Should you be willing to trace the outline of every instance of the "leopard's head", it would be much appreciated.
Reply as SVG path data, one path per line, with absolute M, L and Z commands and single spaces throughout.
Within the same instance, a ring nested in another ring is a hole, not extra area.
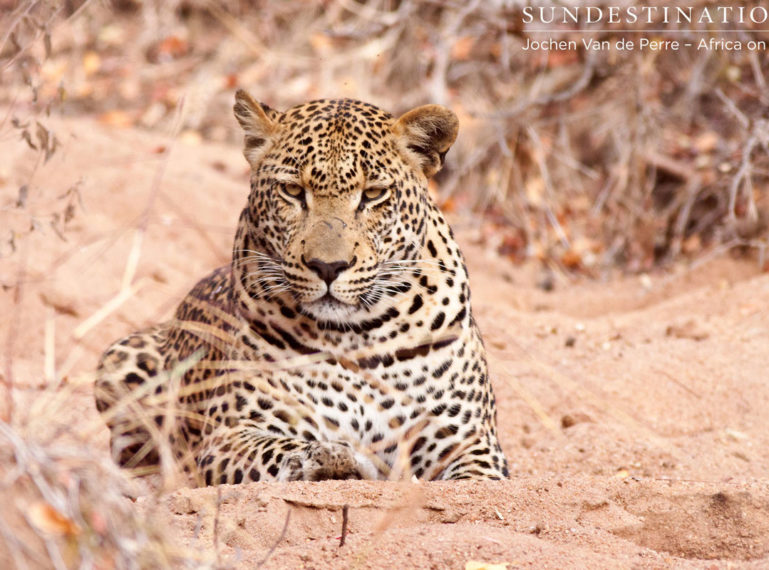
M 408 286 L 402 276 L 418 271 L 432 205 L 427 190 L 427 180 L 442 167 L 444 156 L 456 138 L 459 123 L 453 112 L 439 105 L 425 105 L 409 111 L 396 120 L 390 114 L 372 105 L 348 99 L 312 101 L 280 113 L 258 102 L 243 90 L 237 92 L 234 113 L 245 133 L 244 154 L 251 167 L 251 190 L 247 207 L 242 214 L 234 254 L 236 277 L 251 297 L 276 296 L 292 300 L 297 310 L 319 321 L 356 322 L 387 308 Z

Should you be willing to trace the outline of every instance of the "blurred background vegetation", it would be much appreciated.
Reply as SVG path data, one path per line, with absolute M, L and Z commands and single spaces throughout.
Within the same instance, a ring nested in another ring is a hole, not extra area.
M 432 0 L 304 1 L 171 0 L 102 2 L 0 1 L 0 137 L 16 137 L 44 160 L 61 144 L 46 123 L 47 115 L 90 116 L 113 128 L 134 127 L 177 135 L 191 142 L 206 140 L 239 144 L 241 136 L 230 114 L 235 87 L 244 87 L 269 105 L 282 109 L 313 98 L 350 96 L 377 104 L 396 115 L 416 105 L 434 101 L 451 107 L 461 118 L 461 134 L 433 188 L 440 205 L 449 212 L 472 215 L 480 226 L 479 238 L 512 261 L 536 259 L 565 271 L 599 275 L 608 267 L 640 272 L 674 260 L 729 250 L 751 253 L 764 267 L 769 171 L 769 59 L 764 52 L 747 50 L 585 51 L 579 43 L 582 38 L 606 39 L 655 37 L 631 31 L 576 31 L 574 25 L 551 25 L 550 38 L 578 40 L 577 51 L 523 51 L 527 39 L 543 39 L 522 22 L 524 2 L 495 0 L 461 2 Z M 714 28 L 734 30 L 729 39 L 769 41 L 766 24 L 693 24 L 678 25 L 677 39 L 723 38 Z M 66 200 L 53 227 L 62 227 L 77 206 L 74 193 Z M 15 235 L 2 235 L 3 252 L 11 251 Z M 26 189 L 20 188 L 15 206 L 23 206 Z M 712 6 L 716 3 L 694 0 L 686 6 Z M 620 27 L 640 32 L 641 24 Z M 543 7 L 565 3 L 539 1 Z M 622 6 L 643 4 L 624 0 Z

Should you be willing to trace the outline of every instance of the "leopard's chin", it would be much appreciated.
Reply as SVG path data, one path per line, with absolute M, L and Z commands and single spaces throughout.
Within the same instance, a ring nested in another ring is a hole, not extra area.
M 358 307 L 350 304 L 343 303 L 328 293 L 321 298 L 301 305 L 302 312 L 318 321 L 340 323 L 346 322 L 352 315 L 358 311 Z

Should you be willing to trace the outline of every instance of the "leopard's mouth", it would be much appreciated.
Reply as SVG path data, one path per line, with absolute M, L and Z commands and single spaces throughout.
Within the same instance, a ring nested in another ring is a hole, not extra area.
M 341 322 L 358 310 L 356 306 L 341 301 L 334 296 L 328 291 L 324 296 L 311 302 L 302 304 L 302 309 L 304 313 L 315 318 L 316 320 Z
M 343 305 L 348 305 L 336 297 L 328 290 L 321 298 L 314 301 L 317 303 L 328 303 L 334 305 L 334 304 Z

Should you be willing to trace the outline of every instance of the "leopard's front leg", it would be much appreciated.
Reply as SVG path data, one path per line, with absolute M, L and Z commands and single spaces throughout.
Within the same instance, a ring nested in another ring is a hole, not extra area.
M 198 468 L 204 484 L 238 484 L 243 482 L 266 480 L 291 481 L 316 481 L 332 479 L 381 479 L 379 472 L 367 454 L 356 450 L 348 442 L 336 441 L 310 441 L 287 437 L 276 436 L 248 426 L 231 428 L 220 428 L 209 436 L 198 456 Z

